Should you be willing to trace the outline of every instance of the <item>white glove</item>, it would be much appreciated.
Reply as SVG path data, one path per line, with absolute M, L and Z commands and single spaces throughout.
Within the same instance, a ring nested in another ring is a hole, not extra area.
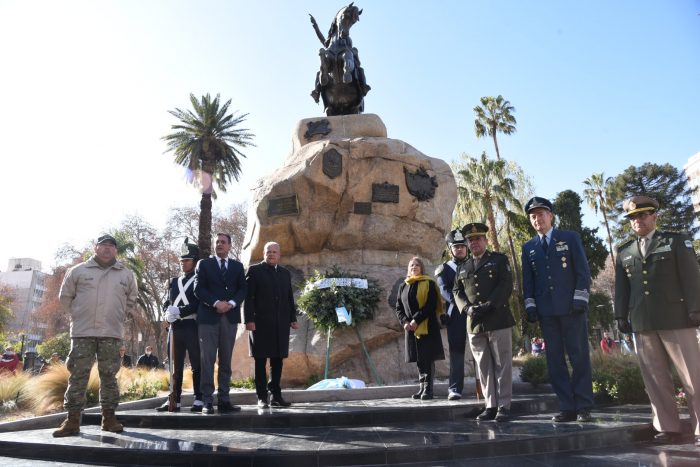
M 178 307 L 173 306 L 169 306 L 166 311 L 166 320 L 170 323 L 174 322 L 175 321 L 180 318 L 180 311 Z

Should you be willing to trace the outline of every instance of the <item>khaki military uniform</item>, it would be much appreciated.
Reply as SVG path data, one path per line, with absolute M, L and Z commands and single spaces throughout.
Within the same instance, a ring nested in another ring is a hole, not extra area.
M 510 407 L 512 395 L 512 327 L 515 323 L 508 302 L 513 286 L 512 275 L 507 256 L 500 253 L 485 251 L 476 267 L 473 257 L 462 263 L 457 272 L 453 290 L 455 303 L 458 311 L 466 314 L 470 306 L 483 305 L 489 309 L 481 318 L 475 320 L 470 316 L 467 320 L 467 328 L 469 344 L 479 369 L 480 380 L 487 408 Z
M 636 238 L 619 245 L 616 261 L 615 276 L 615 318 L 629 320 L 637 335 L 638 353 L 642 374 L 654 414 L 654 427 L 661 432 L 682 432 L 674 396 L 675 392 L 671 374 L 670 361 L 675 366 L 685 389 L 689 404 L 695 435 L 700 437 L 700 345 L 697 338 L 695 325 L 689 318 L 689 313 L 700 311 L 700 269 L 696 260 L 691 239 L 685 234 L 655 231 L 644 256 Z

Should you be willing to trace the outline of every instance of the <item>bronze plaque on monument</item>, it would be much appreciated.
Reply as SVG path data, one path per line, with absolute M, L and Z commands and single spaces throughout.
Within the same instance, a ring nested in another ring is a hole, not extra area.
M 390 184 L 387 182 L 382 183 L 372 183 L 372 202 L 393 203 L 399 203 L 399 186 L 397 185 Z
M 370 202 L 355 202 L 354 205 L 354 214 L 371 215 L 372 213 L 372 206 Z
M 337 176 L 341 175 L 343 166 L 342 163 L 342 156 L 336 149 L 332 148 L 323 154 L 322 167 L 323 171 L 325 175 L 332 179 L 337 177 Z
M 426 170 L 422 167 L 419 168 L 413 173 L 404 166 L 405 179 L 407 188 L 410 194 L 416 197 L 420 201 L 425 201 L 433 198 L 438 184 L 436 176 L 430 176 Z
M 267 216 L 279 216 L 295 214 L 299 214 L 298 202 L 296 194 L 291 196 L 269 199 L 268 202 Z

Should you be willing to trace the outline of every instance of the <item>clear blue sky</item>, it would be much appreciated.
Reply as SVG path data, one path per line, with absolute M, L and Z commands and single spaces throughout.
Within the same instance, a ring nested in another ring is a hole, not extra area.
M 0 0 L 0 128 L 3 181 L 0 185 L 3 220 L 0 232 L 0 270 L 5 270 L 8 257 L 35 257 L 50 268 L 56 248 L 67 241 L 81 246 L 131 213 L 139 213 L 160 228 L 170 207 L 197 204 L 199 193 L 187 186 L 160 139 L 174 122 L 167 109 L 189 107 L 188 94 L 219 93 L 236 109 L 250 114 L 246 125 L 256 136 L 257 147 L 246 150 L 242 177 L 216 205 L 247 200 L 252 183 L 280 166 L 288 153 L 292 128 L 299 119 L 322 115 L 322 109 L 309 97 L 318 63 L 318 43 L 307 16 L 312 12 L 324 33 L 343 2 L 315 1 L 64 1 Z M 380 115 L 392 138 L 402 139 L 427 154 L 453 162 L 464 152 L 476 156 L 484 149 L 493 157 L 492 142 L 474 137 L 472 109 L 481 96 L 501 94 L 516 107 L 517 133 L 499 138 L 503 157 L 517 161 L 532 178 L 538 194 L 551 197 L 563 189 L 582 190 L 582 180 L 595 171 L 614 176 L 630 165 L 668 162 L 680 168 L 700 147 L 700 2 L 696 1 L 455 1 L 356 1 L 365 11 L 351 32 L 372 89 L 366 99 L 366 111 Z M 592 215 L 585 216 L 589 226 L 597 223 Z

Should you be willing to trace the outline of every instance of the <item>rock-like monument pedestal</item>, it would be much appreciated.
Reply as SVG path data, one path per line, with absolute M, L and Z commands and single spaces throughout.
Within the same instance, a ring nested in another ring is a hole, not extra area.
M 457 189 L 451 169 L 443 160 L 426 156 L 405 142 L 387 138 L 386 128 L 378 115 L 364 114 L 300 120 L 294 132 L 292 151 L 283 166 L 255 186 L 249 213 L 243 260 L 246 265 L 262 260 L 263 245 L 270 240 L 281 244 L 282 264 L 291 270 L 299 284 L 315 270 L 324 271 L 335 265 L 353 274 L 362 274 L 377 280 L 384 290 L 374 319 L 360 324 L 359 329 L 383 383 L 417 378 L 415 364 L 404 364 L 403 333 L 393 311 L 398 287 L 411 257 L 420 255 L 426 262 L 429 275 L 439 261 L 457 197 Z M 305 318 L 300 316 L 301 328 L 291 334 L 289 358 L 285 361 L 283 380 L 288 384 L 303 385 L 311 379 L 324 375 L 326 337 Z M 330 377 L 344 376 L 374 382 L 356 334 L 352 329 L 337 329 L 333 335 Z M 247 334 L 241 330 L 234 351 L 234 379 L 253 375 L 253 360 L 247 357 Z M 447 363 L 438 364 L 438 373 L 446 374 Z

